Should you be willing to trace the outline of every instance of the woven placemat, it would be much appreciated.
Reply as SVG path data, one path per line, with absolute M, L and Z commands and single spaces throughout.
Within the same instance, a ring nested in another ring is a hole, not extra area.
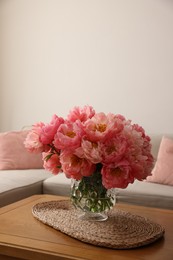
M 39 203 L 33 206 L 32 211 L 33 216 L 45 224 L 51 226 L 51 227 L 79 240 L 88 243 L 99 246 L 117 249 L 127 249 L 139 247 L 153 243 L 164 235 L 164 228 L 160 225 L 146 218 L 123 211 L 115 208 L 108 213 L 109 217 L 106 221 L 100 222 L 93 222 L 81 220 L 78 218 L 78 214 L 77 210 L 73 208 L 70 201 L 64 200 L 59 201 L 51 201 Z

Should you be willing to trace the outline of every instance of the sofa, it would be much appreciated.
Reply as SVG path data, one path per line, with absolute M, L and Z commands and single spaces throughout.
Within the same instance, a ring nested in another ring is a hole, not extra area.
M 28 159 L 26 152 L 23 148 L 23 140 L 28 132 L 13 132 L 13 136 L 9 135 L 0 134 L 0 207 L 4 206 L 35 194 L 52 194 L 62 196 L 70 196 L 70 188 L 71 180 L 66 178 L 64 174 L 53 175 L 41 167 L 41 158 L 37 157 L 37 161 L 33 162 L 37 156 L 32 154 Z M 173 209 L 173 183 L 171 182 L 173 178 L 167 182 L 168 179 L 170 174 L 168 169 L 164 170 L 164 167 L 172 163 L 171 154 L 173 159 L 173 140 L 171 136 L 166 136 L 166 141 L 169 140 L 170 150 L 167 156 L 166 152 L 166 161 L 164 157 L 164 166 L 162 170 L 168 175 L 162 176 L 163 180 L 154 180 L 136 181 L 132 184 L 129 184 L 126 189 L 115 189 L 116 198 L 117 202 L 156 207 L 169 209 Z M 155 159 L 155 167 L 159 159 L 163 159 L 160 151 L 162 142 L 162 150 L 165 149 L 162 135 L 151 135 L 152 153 Z M 5 137 L 9 143 L 4 143 Z M 15 144 L 11 146 L 12 140 Z M 15 148 L 20 145 L 20 149 Z M 3 150 L 7 151 L 5 155 Z M 16 155 L 15 162 L 13 160 Z M 167 158 L 169 159 L 167 164 Z

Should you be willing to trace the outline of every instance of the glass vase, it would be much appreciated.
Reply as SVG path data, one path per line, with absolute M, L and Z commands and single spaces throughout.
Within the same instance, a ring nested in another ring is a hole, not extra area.
M 94 174 L 88 177 L 84 177 L 79 181 L 72 179 L 71 184 L 71 199 L 73 204 L 79 212 L 79 218 L 83 220 L 96 221 L 105 221 L 108 217 L 107 213 L 115 204 L 115 194 L 114 189 L 107 190 L 102 184 L 101 173 L 99 172 L 95 172 Z

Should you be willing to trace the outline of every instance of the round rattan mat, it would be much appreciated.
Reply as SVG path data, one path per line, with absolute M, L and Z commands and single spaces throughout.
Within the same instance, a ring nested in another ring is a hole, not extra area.
M 123 211 L 115 208 L 109 212 L 109 216 L 108 220 L 101 222 L 94 222 L 79 220 L 77 210 L 72 207 L 70 201 L 64 200 L 59 201 L 51 201 L 39 203 L 33 206 L 32 211 L 33 216 L 45 224 L 51 226 L 51 227 L 79 240 L 88 243 L 99 246 L 117 249 L 127 249 L 139 247 L 152 243 L 160 238 L 164 235 L 164 228 L 158 224 L 146 218 Z

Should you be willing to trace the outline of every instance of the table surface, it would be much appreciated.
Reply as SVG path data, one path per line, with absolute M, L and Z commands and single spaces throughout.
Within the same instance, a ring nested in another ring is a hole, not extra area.
M 33 205 L 39 202 L 54 200 L 68 199 L 68 198 L 51 195 L 35 195 L 28 198 L 4 207 L 0 208 L 0 259 L 5 260 L 16 259 L 58 260 L 67 259 L 80 260 L 78 259 L 87 260 L 111 260 L 115 259 L 122 260 L 138 259 L 167 260 L 173 260 L 173 210 L 169 210 L 146 207 L 124 204 L 117 203 L 116 207 L 123 210 L 148 218 L 161 225 L 165 228 L 165 233 L 164 237 L 149 245 L 140 248 L 125 250 L 120 250 L 104 248 L 91 245 L 70 237 L 44 224 L 35 218 L 33 216 L 31 210 Z

